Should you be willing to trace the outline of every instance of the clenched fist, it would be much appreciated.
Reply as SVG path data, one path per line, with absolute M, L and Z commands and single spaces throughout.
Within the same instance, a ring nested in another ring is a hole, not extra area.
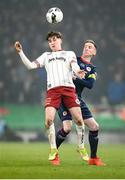
M 22 50 L 22 46 L 19 41 L 16 41 L 15 44 L 15 48 L 18 53 Z
M 76 75 L 81 79 L 83 78 L 84 79 L 87 72 L 83 70 L 79 70 Z

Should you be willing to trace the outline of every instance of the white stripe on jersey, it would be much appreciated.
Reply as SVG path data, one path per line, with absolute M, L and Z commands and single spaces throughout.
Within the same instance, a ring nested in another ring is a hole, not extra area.
M 70 51 L 58 51 L 56 52 L 46 52 L 44 53 L 38 58 L 36 60 L 40 65 L 40 67 L 45 66 L 45 68 L 47 72 L 47 89 L 50 89 L 58 86 L 62 86 L 75 87 L 72 80 L 72 70 L 71 65 L 72 61 L 77 63 L 76 56 L 74 52 Z

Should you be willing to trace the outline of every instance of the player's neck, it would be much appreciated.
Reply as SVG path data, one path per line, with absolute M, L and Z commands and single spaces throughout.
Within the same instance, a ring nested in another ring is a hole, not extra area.
M 87 62 L 90 63 L 91 61 L 91 57 L 90 56 L 86 56 L 82 55 L 81 58 L 82 60 Z

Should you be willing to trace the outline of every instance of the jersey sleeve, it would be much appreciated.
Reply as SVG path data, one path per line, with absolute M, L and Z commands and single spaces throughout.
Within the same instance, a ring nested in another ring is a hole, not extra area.
M 34 61 L 33 61 L 37 66 L 38 67 L 43 67 L 45 65 L 45 61 L 47 56 L 46 57 L 46 52 L 44 53 L 40 56 Z
M 32 69 L 36 69 L 37 67 L 35 63 L 30 61 L 26 56 L 23 51 L 22 49 L 19 53 L 19 55 L 23 63 L 27 68 L 27 69 L 31 70 Z
M 80 69 L 79 65 L 78 65 L 76 56 L 74 52 L 73 51 L 69 51 L 69 58 L 68 58 L 73 71 L 73 72 L 78 73 L 76 72 L 80 70 Z
M 81 85 L 87 88 L 92 89 L 96 80 L 97 74 L 95 70 L 95 68 L 93 68 L 91 72 L 87 74 L 85 78 L 83 79 L 76 78 L 77 82 Z
M 92 89 L 95 81 L 94 79 L 82 79 L 76 78 L 77 82 L 81 85 L 89 89 Z

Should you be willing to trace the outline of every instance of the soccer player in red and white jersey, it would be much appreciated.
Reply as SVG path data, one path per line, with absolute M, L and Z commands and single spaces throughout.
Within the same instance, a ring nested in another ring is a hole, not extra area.
M 60 105 L 62 101 L 69 110 L 71 114 L 74 118 L 78 128 L 81 135 L 81 143 L 82 141 L 84 127 L 84 123 L 82 117 L 79 101 L 75 92 L 75 87 L 72 78 L 72 72 L 74 72 L 78 77 L 83 78 L 85 75 L 85 71 L 81 70 L 77 63 L 76 54 L 72 51 L 66 51 L 62 50 L 62 34 L 59 32 L 49 32 L 46 39 L 48 42 L 49 48 L 52 50 L 49 52 L 45 52 L 39 57 L 34 61 L 32 62 L 26 57 L 23 51 L 22 46 L 19 42 L 15 42 L 15 48 L 19 55 L 20 55 L 21 59 L 25 66 L 29 69 L 34 69 L 45 66 L 45 68 L 47 72 L 47 94 L 45 104 L 45 123 L 46 127 L 48 130 L 48 135 L 50 146 L 49 160 L 53 163 L 52 164 L 58 165 L 60 164 L 57 147 L 56 146 L 55 133 L 54 120 L 56 112 Z

